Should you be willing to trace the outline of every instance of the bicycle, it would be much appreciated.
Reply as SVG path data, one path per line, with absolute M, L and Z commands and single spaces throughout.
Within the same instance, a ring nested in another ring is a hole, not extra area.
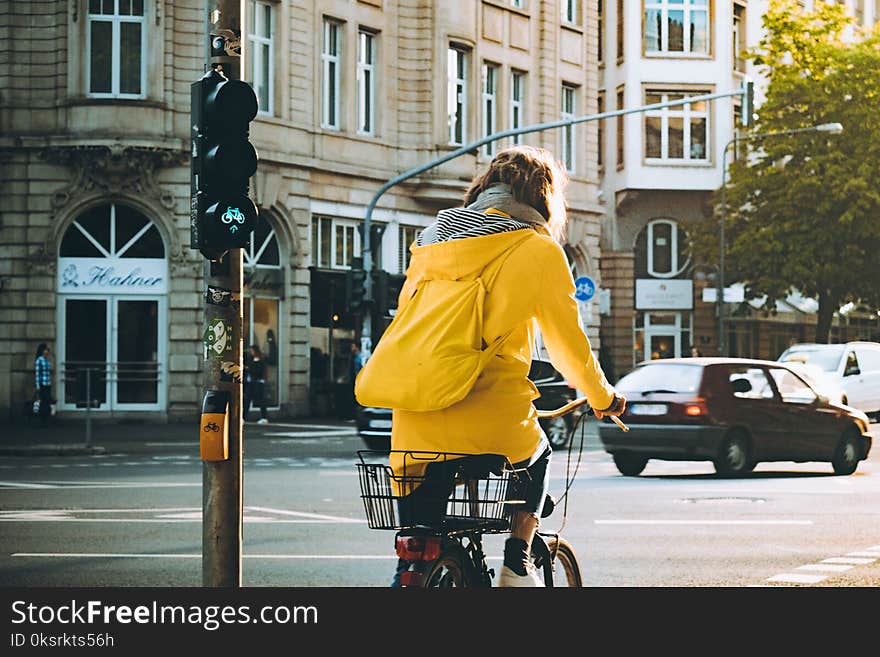
M 409 563 L 408 569 L 398 574 L 401 587 L 448 588 L 491 587 L 495 573 L 488 565 L 483 546 L 483 535 L 509 533 L 511 514 L 522 501 L 514 498 L 518 482 L 528 473 L 523 469 L 515 469 L 505 456 L 493 454 L 470 455 L 453 453 L 391 450 L 401 456 L 403 469 L 395 473 L 387 463 L 368 462 L 368 455 L 389 456 L 389 452 L 360 450 L 357 466 L 364 508 L 370 529 L 395 530 L 395 547 L 398 557 Z M 579 561 L 571 544 L 560 535 L 567 516 L 567 494 L 574 477 L 570 468 L 572 440 L 569 444 L 566 484 L 559 500 L 564 501 L 562 525 L 556 532 L 538 531 L 533 540 L 531 551 L 533 563 L 543 576 L 546 587 L 583 587 L 583 581 Z M 582 397 L 553 410 L 538 411 L 538 416 L 544 418 L 561 417 L 586 404 L 588 399 Z M 559 505 L 559 501 L 547 494 L 540 518 L 548 518 Z M 421 488 L 419 514 L 413 514 L 411 494 Z M 577 431 L 588 411 L 580 416 L 571 429 L 572 435 Z M 581 429 L 581 441 L 575 475 L 580 463 L 584 435 Z M 429 466 L 435 468 L 430 477 L 426 475 Z M 434 476 L 439 469 L 442 476 Z

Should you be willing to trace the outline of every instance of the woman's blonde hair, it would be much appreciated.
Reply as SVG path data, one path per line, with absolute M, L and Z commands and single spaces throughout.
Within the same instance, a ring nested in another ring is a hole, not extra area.
M 464 206 L 472 204 L 482 192 L 490 186 L 497 183 L 507 183 L 515 199 L 532 207 L 547 221 L 547 227 L 554 238 L 560 242 L 564 239 L 567 219 L 563 190 L 568 182 L 568 177 L 563 166 L 545 149 L 524 145 L 517 145 L 500 150 L 490 163 L 487 171 L 473 180 L 464 197 Z

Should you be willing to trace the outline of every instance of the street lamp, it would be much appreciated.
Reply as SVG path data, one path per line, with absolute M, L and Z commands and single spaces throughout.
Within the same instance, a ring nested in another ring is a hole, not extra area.
M 722 212 L 719 234 L 720 246 L 717 282 L 717 294 L 716 303 L 718 307 L 718 341 L 719 355 L 727 356 L 727 347 L 724 334 L 724 319 L 725 309 L 723 296 L 724 286 L 725 254 L 726 247 L 725 242 L 726 209 L 727 153 L 730 146 L 740 141 L 748 141 L 805 132 L 824 132 L 830 134 L 839 134 L 843 132 L 843 126 L 839 123 L 827 123 L 807 127 L 747 135 L 743 137 L 735 136 L 725 145 L 722 154 L 721 204 Z

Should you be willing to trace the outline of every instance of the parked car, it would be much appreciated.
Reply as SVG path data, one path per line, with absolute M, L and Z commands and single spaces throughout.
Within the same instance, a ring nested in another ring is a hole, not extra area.
M 533 403 L 538 410 L 548 410 L 560 407 L 576 398 L 577 392 L 552 365 L 548 360 L 534 359 L 531 365 L 529 377 L 536 386 L 541 396 Z M 356 424 L 359 435 L 368 449 L 382 451 L 389 451 L 392 423 L 392 414 L 390 409 L 358 406 L 355 415 Z M 571 435 L 571 431 L 579 416 L 579 410 L 559 418 L 538 420 L 554 450 L 567 448 Z
M 823 386 L 833 394 L 836 386 L 842 389 L 842 402 L 858 409 L 880 420 L 880 342 L 855 341 L 847 343 L 831 344 L 803 343 L 792 345 L 779 356 L 778 362 L 798 362 L 815 366 L 823 372 L 822 379 L 819 383 L 820 392 Z
M 843 475 L 852 474 L 870 452 L 872 442 L 867 415 L 856 409 L 833 402 L 822 396 L 792 368 L 781 362 L 714 357 L 644 361 L 614 386 L 627 398 L 627 408 L 622 418 L 630 430 L 625 433 L 607 419 L 599 423 L 599 436 L 605 450 L 611 454 L 618 469 L 623 475 L 638 476 L 651 459 L 678 461 L 712 461 L 717 473 L 737 475 L 751 471 L 758 462 L 783 461 L 807 462 L 818 461 L 830 462 L 835 473 Z

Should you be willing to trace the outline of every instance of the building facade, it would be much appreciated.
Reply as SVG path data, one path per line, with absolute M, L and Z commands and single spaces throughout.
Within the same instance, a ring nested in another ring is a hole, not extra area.
M 690 258 L 685 224 L 694 221 L 715 221 L 712 196 L 721 186 L 723 165 L 746 153 L 734 139 L 742 129 L 741 97 L 735 96 L 619 116 L 603 121 L 600 131 L 599 164 L 602 177 L 601 192 L 606 211 L 603 225 L 601 274 L 611 302 L 602 312 L 601 333 L 607 368 L 617 378 L 644 359 L 689 356 L 693 347 L 705 356 L 719 353 L 716 295 L 717 262 L 699 266 Z M 759 44 L 767 0 L 596 0 L 600 27 L 599 108 L 603 111 L 633 108 L 737 90 L 746 78 L 754 80 L 758 111 L 766 82 L 742 53 Z M 743 300 L 726 302 L 725 340 L 729 356 L 775 358 L 793 341 L 812 341 L 816 308 L 796 296 L 777 303 L 777 314 L 768 314 Z M 880 338 L 875 311 L 837 315 L 831 339 Z M 880 3 L 848 0 L 851 10 L 862 24 L 872 25 Z
M 0 5 L 0 54 L 8 65 L 0 73 L 0 184 L 3 194 L 0 272 L 0 413 L 12 419 L 33 390 L 35 345 L 46 341 L 52 350 L 55 393 L 60 414 L 95 413 L 163 420 L 192 417 L 202 395 L 205 260 L 189 247 L 190 85 L 206 71 L 204 3 L 131 0 L 61 0 Z M 251 190 L 262 220 L 245 251 L 244 341 L 260 346 L 267 359 L 267 400 L 271 412 L 292 416 L 338 412 L 346 404 L 351 344 L 359 342 L 361 318 L 347 308 L 345 275 L 361 256 L 365 208 L 383 182 L 497 131 L 596 113 L 599 80 L 597 67 L 598 17 L 595 2 L 518 0 L 243 0 L 243 78 L 255 87 L 260 109 L 250 133 L 261 160 Z M 372 213 L 371 242 L 377 267 L 394 274 L 406 271 L 409 244 L 440 208 L 459 204 L 468 183 L 502 144 L 495 142 L 388 190 Z M 517 140 L 553 150 L 569 168 L 569 230 L 566 247 L 574 273 L 600 281 L 599 238 L 603 209 L 598 200 L 597 125 L 583 122 L 566 128 L 523 135 Z M 585 303 L 585 326 L 598 345 L 598 313 Z

